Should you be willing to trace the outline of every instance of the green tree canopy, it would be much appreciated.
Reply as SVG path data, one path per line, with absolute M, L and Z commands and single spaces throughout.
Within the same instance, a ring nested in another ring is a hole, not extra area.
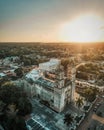
M 25 117 L 27 117 L 27 115 L 30 115 L 32 111 L 32 105 L 28 98 L 27 97 L 26 93 L 21 89 L 21 86 L 20 88 L 18 87 L 14 84 L 10 82 L 7 82 L 3 84 L 0 87 L 0 104 L 4 104 L 4 110 L 1 106 L 0 110 L 1 108 L 0 112 L 4 112 L 2 117 L 2 115 L 0 115 L 0 122 L 3 126 L 5 128 L 9 130 L 27 130 L 25 122 Z
M 14 71 L 18 77 L 22 77 L 23 75 L 23 69 L 22 68 L 18 68 Z
M 68 114 L 65 115 L 64 119 L 64 123 L 68 126 L 72 124 L 73 120 L 73 116 L 72 115 L 68 113 Z
M 91 88 L 86 88 L 83 95 L 88 103 L 88 101 L 91 102 L 96 98 L 96 96 L 99 92 L 99 90 L 95 87 L 93 88 L 89 87 Z
M 18 99 L 23 96 L 26 96 L 26 93 L 22 91 L 22 89 L 18 87 L 14 84 L 11 82 L 6 82 L 0 86 L 0 99 L 7 104 L 13 103 L 17 103 L 17 99 Z
M 81 106 L 85 103 L 83 103 L 83 99 L 84 98 L 81 97 L 77 98 L 76 103 L 76 104 L 80 110 Z

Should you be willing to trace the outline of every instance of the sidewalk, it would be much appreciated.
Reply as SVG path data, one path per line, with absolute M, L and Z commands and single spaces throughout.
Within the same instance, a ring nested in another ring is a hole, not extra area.
M 99 101 L 99 98 L 97 98 L 92 106 L 92 107 L 88 113 L 88 116 L 87 114 L 85 118 L 80 125 L 77 130 L 87 130 L 87 129 L 92 121 L 93 121 L 94 116 L 95 118 L 93 111 L 93 110 L 95 106 L 95 103 L 96 105 Z

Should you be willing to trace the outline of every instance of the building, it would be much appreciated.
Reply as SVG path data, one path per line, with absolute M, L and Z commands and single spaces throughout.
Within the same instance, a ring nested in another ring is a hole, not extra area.
M 50 61 L 49 62 L 41 63 L 39 65 L 39 69 L 42 71 L 52 71 L 57 70 L 59 66 L 61 63 L 61 61 L 57 59 L 50 59 Z
M 34 81 L 38 79 L 41 75 L 40 70 L 38 69 L 33 69 L 28 73 L 26 74 L 26 78 L 29 79 L 33 80 Z
M 6 74 L 4 73 L 0 73 L 0 78 L 2 78 L 6 76 Z
M 28 73 L 26 76 L 26 80 L 28 81 L 28 84 L 31 78 L 32 82 L 32 85 L 31 82 L 29 86 L 29 83 L 27 86 L 31 89 L 30 91 L 33 97 L 34 96 L 35 96 L 39 98 L 41 102 L 55 110 L 55 111 L 60 112 L 63 110 L 66 105 L 70 103 L 72 97 L 71 92 L 71 87 L 72 89 L 71 83 L 72 85 L 71 80 L 67 79 L 68 78 L 64 76 L 64 73 L 63 66 L 61 66 L 61 61 L 57 59 L 52 59 L 48 62 L 47 62 L 39 64 L 38 74 L 37 74 L 36 70 L 32 70 L 35 71 L 34 73 L 30 72 L 31 74 Z
M 89 87 L 94 88 L 98 88 L 100 92 L 103 92 L 104 90 L 104 86 L 99 86 L 94 83 L 91 83 L 84 80 L 77 80 L 75 81 L 76 87 L 76 91 L 82 93 L 83 93 L 86 88 L 91 88 Z
M 75 95 L 76 83 L 75 85 L 76 77 L 76 66 L 75 68 L 74 64 L 68 66 L 67 75 L 68 79 L 70 79 L 72 84 L 71 87 L 71 102 L 75 103 L 74 102 L 75 97 L 74 99 L 75 96 L 74 93 Z

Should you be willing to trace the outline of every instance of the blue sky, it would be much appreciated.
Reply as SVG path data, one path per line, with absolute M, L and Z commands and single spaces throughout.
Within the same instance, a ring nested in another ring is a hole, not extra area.
M 0 0 L 0 39 L 1 43 L 3 41 L 60 41 L 59 37 L 58 36 L 60 25 L 68 21 L 70 22 L 71 20 L 77 16 L 82 14 L 83 15 L 87 13 L 91 13 L 95 14 L 99 16 L 103 19 L 104 17 L 104 0 Z

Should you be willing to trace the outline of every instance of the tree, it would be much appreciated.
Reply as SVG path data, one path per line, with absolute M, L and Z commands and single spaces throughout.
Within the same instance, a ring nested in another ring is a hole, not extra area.
M 95 99 L 98 92 L 98 89 L 96 88 L 86 88 L 83 95 L 85 98 L 87 102 L 91 102 Z
M 62 59 L 61 62 L 62 66 L 64 66 L 65 74 L 66 76 L 67 74 L 68 67 L 69 61 L 69 59 Z
M 22 56 L 21 54 L 19 57 L 21 61 L 22 62 L 24 58 L 23 54 Z
M 23 62 L 24 62 L 24 66 L 32 65 L 31 64 L 31 59 L 27 58 L 25 58 Z
M 0 113 L 1 115 L 6 104 L 1 100 L 0 101 Z
M 84 98 L 81 97 L 77 98 L 76 103 L 76 104 L 79 109 L 81 108 L 81 107 L 84 103 L 83 104 L 83 99 Z
M 18 107 L 17 105 L 18 110 L 17 115 L 19 115 L 25 117 L 27 115 L 31 114 L 32 110 L 32 105 L 28 99 L 23 97 L 21 97 L 18 102 Z
M 17 108 L 18 110 L 15 117 L 12 119 L 8 127 L 9 129 L 10 130 L 27 130 L 27 129 L 25 121 L 29 118 L 32 111 L 32 105 L 28 99 L 27 98 L 23 98 L 23 97 L 18 100 Z M 11 124 L 13 125 L 10 125 Z
M 87 80 L 88 80 L 88 74 L 84 72 L 77 71 L 76 76 L 76 78 Z
M 86 88 L 84 92 L 84 96 L 87 102 L 90 101 L 92 93 L 93 93 L 91 89 L 87 88 Z
M 77 97 L 76 104 L 77 106 L 79 110 L 80 110 L 80 109 L 84 103 L 83 104 L 83 99 L 84 98 L 80 97 L 78 99 Z M 78 111 L 78 113 L 79 113 L 79 112 Z
M 98 96 L 99 92 L 99 89 L 96 87 L 94 87 L 89 89 L 92 89 L 93 93 L 93 97 L 95 98 L 97 94 Z
M 7 83 L 2 84 L 2 86 L 0 86 L 0 104 L 4 104 L 4 108 L 5 109 L 1 108 L 0 109 L 2 113 L 2 115 L 0 115 L 0 122 L 2 126 L 6 129 L 11 130 L 27 130 L 25 122 L 25 118 L 26 120 L 29 115 L 30 115 L 32 111 L 32 107 L 31 102 L 27 99 L 26 94 L 24 98 L 24 93 L 22 89 L 18 87 L 14 84 L 10 82 L 5 82 Z
M 12 118 L 8 126 L 8 130 L 28 130 L 26 126 L 25 120 L 22 116 L 18 116 L 18 114 L 13 120 Z
M 23 90 L 22 92 L 20 87 L 19 89 L 15 84 L 14 84 L 11 82 L 7 82 L 3 83 L 0 87 L 0 99 L 7 104 L 13 103 L 17 103 L 17 99 L 21 97 L 22 95 Z
M 22 68 L 18 68 L 13 72 L 15 72 L 17 76 L 21 78 L 23 75 L 23 69 Z
M 73 116 L 72 115 L 68 113 L 68 114 L 65 115 L 64 120 L 64 124 L 66 124 L 68 126 L 72 124 L 73 120 Z

